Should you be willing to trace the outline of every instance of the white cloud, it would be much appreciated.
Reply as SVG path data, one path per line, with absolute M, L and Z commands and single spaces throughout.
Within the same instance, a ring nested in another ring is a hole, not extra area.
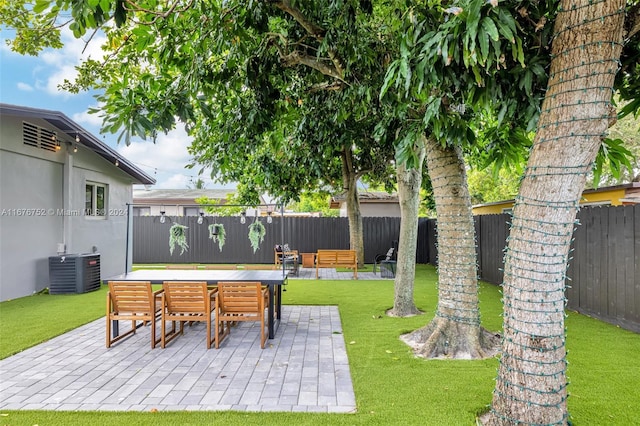
M 176 129 L 166 134 L 159 134 L 155 144 L 151 141 L 141 141 L 133 142 L 128 146 L 122 145 L 117 147 L 117 151 L 151 176 L 157 178 L 156 188 L 185 188 L 191 183 L 192 177 L 196 172 L 190 169 L 185 169 L 185 165 L 190 162 L 191 157 L 186 148 L 191 144 L 191 139 L 183 129 Z
M 39 56 L 47 67 L 44 68 L 50 72 L 45 83 L 41 83 L 40 88 L 47 91 L 51 95 L 71 96 L 71 94 L 60 90 L 58 86 L 64 83 L 65 80 L 73 81 L 77 75 L 75 67 L 81 63 L 81 60 L 92 58 L 98 60 L 102 59 L 104 55 L 101 46 L 106 42 L 106 38 L 102 34 L 97 34 L 92 38 L 88 44 L 82 39 L 76 39 L 70 31 L 65 27 L 61 33 L 61 37 L 64 47 L 56 50 L 52 49 L 48 49 Z M 43 68 L 38 69 L 42 72 Z
M 18 89 L 22 91 L 30 92 L 34 91 L 34 90 L 33 86 L 23 82 L 19 82 L 16 84 Z
M 166 179 L 162 180 L 158 180 L 156 188 L 169 189 L 185 189 L 193 185 L 189 176 L 183 175 L 171 175 Z
M 72 119 L 76 122 L 82 125 L 87 126 L 94 127 L 99 129 L 102 125 L 102 118 L 100 114 L 91 114 L 87 111 L 84 112 L 73 114 Z

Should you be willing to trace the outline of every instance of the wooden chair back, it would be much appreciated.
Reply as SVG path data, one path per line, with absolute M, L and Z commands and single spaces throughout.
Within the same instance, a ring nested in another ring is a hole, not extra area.
M 162 300 L 164 308 L 162 312 L 162 320 L 161 347 L 163 348 L 176 337 L 184 332 L 184 322 L 206 322 L 207 328 L 207 348 L 211 347 L 212 341 L 217 340 L 217 336 L 212 336 L 212 312 L 214 308 L 215 289 L 209 290 L 206 282 L 193 282 L 165 281 L 163 284 Z M 165 326 L 167 321 L 171 321 L 173 326 L 171 331 L 167 334 Z M 175 326 L 176 321 L 180 323 L 180 330 L 176 333 Z
M 244 265 L 244 269 L 247 270 L 273 270 L 277 268 L 273 265 L 267 264 L 247 264 L 249 265 Z
M 223 264 L 208 264 L 203 267 L 207 270 L 234 270 L 238 269 L 236 264 L 231 265 Z
M 171 316 L 180 315 L 206 314 L 206 309 L 209 298 L 207 284 L 206 282 L 190 282 L 168 281 L 163 284 L 165 307 L 167 314 Z
M 192 264 L 167 264 L 166 266 L 165 264 L 165 269 L 170 270 L 196 270 L 198 269 L 198 265 Z
M 108 281 L 109 290 L 107 294 L 106 319 L 106 347 L 110 347 L 114 343 L 125 337 L 135 333 L 137 328 L 137 321 L 149 322 L 151 325 L 151 346 L 153 349 L 160 340 L 156 338 L 156 329 L 155 322 L 161 311 L 161 304 L 159 298 L 162 290 L 154 292 L 149 281 Z M 131 329 L 125 333 L 114 336 L 112 334 L 112 321 L 131 320 Z
M 218 291 L 216 299 L 216 313 L 217 317 L 216 326 L 216 335 L 222 334 L 223 337 L 229 334 L 229 324 L 238 321 L 257 321 L 261 323 L 261 348 L 264 348 L 267 334 L 264 329 L 266 325 L 264 312 L 269 303 L 269 296 L 268 289 L 262 287 L 261 282 L 218 282 Z M 224 326 L 227 322 L 226 332 Z

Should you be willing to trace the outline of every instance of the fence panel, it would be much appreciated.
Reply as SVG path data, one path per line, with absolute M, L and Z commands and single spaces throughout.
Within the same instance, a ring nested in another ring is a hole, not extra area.
M 617 207 L 592 207 L 582 209 L 579 213 L 567 275 L 567 290 L 568 308 L 585 313 L 632 330 L 640 332 L 640 205 Z M 248 239 L 248 224 L 255 218 L 247 218 L 247 224 L 241 224 L 238 217 L 216 217 L 216 221 L 225 225 L 227 241 L 221 253 L 209 237 L 207 224 L 213 223 L 214 217 L 207 217 L 202 225 L 197 224 L 197 217 L 180 217 L 171 219 L 187 226 L 189 250 L 181 255 L 178 248 L 171 256 L 169 252 L 169 230 L 172 222 L 161 224 L 158 217 L 134 217 L 133 249 L 134 263 L 273 263 L 273 245 L 284 242 L 300 252 L 314 252 L 322 248 L 349 249 L 349 227 L 347 218 L 327 218 L 275 217 L 271 224 L 266 224 L 266 218 L 260 218 L 266 229 L 265 240 L 254 254 Z M 481 215 L 475 218 L 478 250 L 479 278 L 499 285 L 503 278 L 503 259 L 509 228 L 509 215 Z M 375 256 L 386 252 L 392 246 L 398 247 L 400 218 L 368 218 L 363 218 L 365 262 L 372 263 Z M 436 223 L 435 219 L 419 219 L 416 257 L 417 263 L 437 264 Z
M 133 236 L 133 262 L 137 264 L 144 263 L 273 263 L 274 259 L 273 247 L 277 244 L 288 243 L 291 249 L 297 249 L 300 253 L 315 252 L 319 249 L 348 249 L 350 245 L 349 238 L 349 226 L 347 218 L 338 218 L 272 217 L 272 223 L 268 224 L 265 217 L 260 218 L 266 229 L 265 239 L 258 250 L 254 253 L 248 239 L 248 226 L 255 218 L 247 218 L 246 224 L 241 224 L 239 217 L 205 217 L 204 224 L 197 224 L 197 217 L 184 217 L 168 218 L 164 224 L 159 222 L 159 217 L 134 217 Z M 397 247 L 399 235 L 400 219 L 372 217 L 363 219 L 363 225 L 365 252 L 365 262 L 372 263 L 377 254 L 386 253 L 391 246 Z M 179 248 L 170 255 L 169 248 L 169 229 L 174 221 L 187 226 L 187 242 L 189 249 L 181 255 Z M 208 225 L 215 221 L 224 225 L 226 233 L 226 242 L 221 252 L 218 248 L 218 244 L 209 239 Z

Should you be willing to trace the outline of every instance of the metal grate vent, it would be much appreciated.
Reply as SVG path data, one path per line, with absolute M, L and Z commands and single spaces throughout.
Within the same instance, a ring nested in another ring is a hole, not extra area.
M 56 256 L 49 257 L 49 271 L 50 285 L 49 290 L 50 294 L 59 294 L 82 293 L 98 290 L 101 284 L 100 271 L 100 254 L 68 254 L 70 255 Z
M 42 149 L 53 152 L 57 152 L 57 143 L 56 136 L 54 132 L 27 122 L 23 122 L 23 143 L 26 145 Z

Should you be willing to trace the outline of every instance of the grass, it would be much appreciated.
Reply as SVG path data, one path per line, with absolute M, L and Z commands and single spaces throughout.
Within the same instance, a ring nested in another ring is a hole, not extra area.
M 417 265 L 414 299 L 425 315 L 402 319 L 386 317 L 383 312 L 393 304 L 393 280 L 372 281 L 290 280 L 283 298 L 284 304 L 339 305 L 358 408 L 358 414 L 262 413 L 231 412 L 181 413 L 143 413 L 7 411 L 1 413 L 0 424 L 7 425 L 198 425 L 202 424 L 269 425 L 281 424 L 312 425 L 474 425 L 476 416 L 490 404 L 498 363 L 496 359 L 473 361 L 424 360 L 414 358 L 409 349 L 397 338 L 400 334 L 423 326 L 433 317 L 437 296 L 435 271 L 427 265 Z M 567 319 L 568 374 L 570 398 L 568 403 L 573 425 L 630 425 L 638 422 L 638 396 L 637 385 L 640 381 L 640 336 L 594 319 L 570 312 Z M 0 353 L 4 357 L 84 323 L 104 315 L 104 288 L 97 292 L 68 296 L 37 295 L 0 304 Z M 499 289 L 493 285 L 481 284 L 481 309 L 484 327 L 495 331 L 501 328 L 501 307 Z M 23 314 L 31 315 L 31 320 L 24 319 Z M 28 330 L 30 337 L 20 338 Z

